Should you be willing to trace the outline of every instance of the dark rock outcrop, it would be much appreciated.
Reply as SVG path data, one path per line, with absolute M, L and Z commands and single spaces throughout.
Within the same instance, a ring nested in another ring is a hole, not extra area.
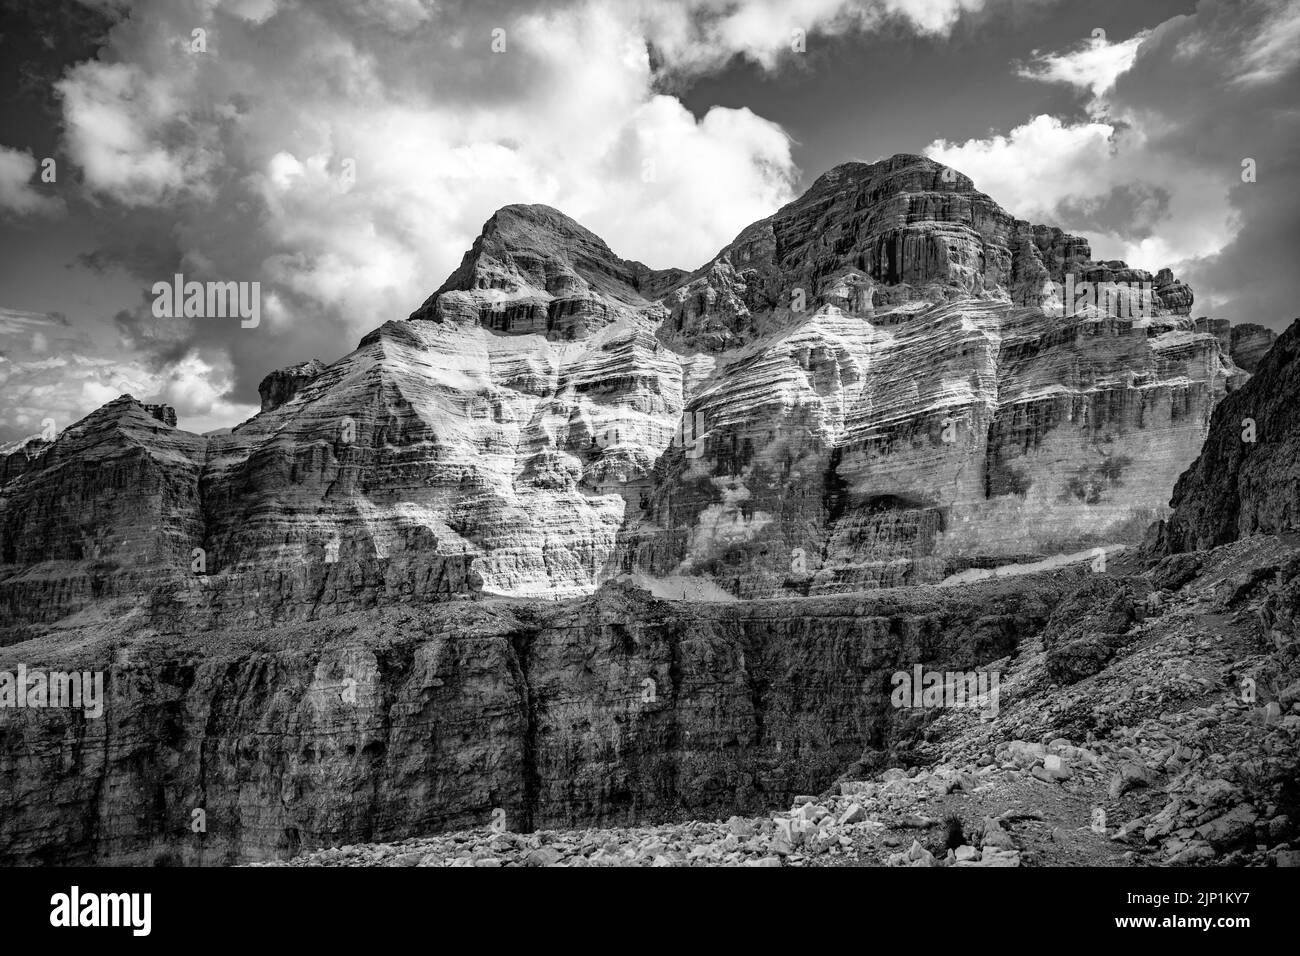
M 175 412 L 167 406 L 147 406 L 125 394 L 68 428 L 23 473 L 0 490 L 0 541 L 3 564 L 26 566 L 52 561 L 111 561 L 118 565 L 189 563 L 191 549 L 201 545 L 204 527 L 199 497 L 199 476 L 205 461 L 206 443 L 203 438 L 174 428 Z
M 1154 288 L 1155 294 L 1161 305 L 1172 313 L 1185 316 L 1189 314 L 1194 298 L 1191 288 L 1180 280 L 1174 277 L 1171 270 L 1167 268 L 1161 268 L 1154 279 Z
M 174 407 L 166 404 L 143 404 L 142 407 L 153 417 L 164 424 L 174 428 L 177 424 L 177 415 Z
M 1178 481 L 1170 504 L 1174 512 L 1157 527 L 1151 549 L 1158 555 L 1206 549 L 1257 533 L 1280 534 L 1300 529 L 1300 355 L 1300 319 L 1282 334 L 1259 363 L 1251 379 L 1216 407 L 1202 452 Z
M 297 395 L 302 388 L 321 374 L 326 367 L 322 361 L 313 360 L 273 371 L 265 377 L 259 385 L 262 413 L 268 412 L 280 407 Z
M 1138 619 L 1144 595 L 1134 593 L 1134 583 L 1110 577 L 1098 576 L 1085 582 L 1057 606 L 1043 632 L 1047 673 L 1053 681 L 1062 684 L 1072 684 L 1101 671 L 1128 639 L 1129 632 Z

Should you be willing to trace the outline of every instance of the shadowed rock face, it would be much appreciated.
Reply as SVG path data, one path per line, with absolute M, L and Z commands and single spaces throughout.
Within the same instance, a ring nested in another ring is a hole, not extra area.
M 501 807 L 512 831 L 587 823 L 623 825 L 646 819 L 700 819 L 787 803 L 795 793 L 819 791 L 867 751 L 887 748 L 900 713 L 889 706 L 890 674 L 920 662 L 941 670 L 966 670 L 1011 654 L 1018 638 L 1040 626 L 1070 578 L 1052 582 L 979 585 L 945 595 L 888 593 L 795 601 L 701 605 L 659 601 L 622 588 L 560 605 L 499 601 L 383 608 L 267 630 L 254 620 L 214 629 L 206 612 L 159 604 L 141 609 L 124 601 L 46 641 L 0 651 L 0 671 L 39 661 L 51 671 L 104 670 L 107 686 L 102 718 L 54 709 L 0 710 L 0 864 L 223 863 L 284 857 L 297 850 L 485 825 Z M 194 809 L 205 810 L 206 833 L 190 830 Z
M 1300 411 L 1295 403 L 1300 392 L 1300 319 L 1282 334 L 1258 364 L 1252 378 L 1217 407 L 1202 452 L 1178 481 L 1171 500 L 1172 514 L 1158 527 L 1153 546 L 1158 554 L 1168 554 L 1210 548 L 1257 533 L 1280 534 L 1300 529 Z
M 1230 348 L 1234 363 L 1247 372 L 1254 373 L 1259 363 L 1277 339 L 1277 333 L 1256 324 L 1246 323 L 1232 326 L 1230 334 Z
M 1165 269 L 1156 276 L 1115 261 L 1094 262 L 1084 240 L 1013 218 L 961 174 L 921 157 L 901 155 L 876 164 L 848 163 L 826 173 L 801 198 L 745 230 L 710 262 L 690 273 L 621 260 L 590 231 L 548 206 L 507 206 L 492 216 L 456 271 L 407 321 L 387 322 L 331 366 L 313 361 L 271 373 L 262 384 L 262 412 L 225 435 L 193 436 L 127 398 L 104 407 L 48 445 L 32 442 L 5 457 L 0 514 L 0 630 L 54 619 L 141 576 L 174 581 L 179 594 L 238 615 L 258 608 L 276 620 L 478 592 L 556 597 L 590 594 L 602 581 L 632 573 L 666 594 L 688 581 L 704 582 L 714 596 L 794 595 L 938 580 L 954 572 L 1117 541 L 1162 514 L 1168 489 L 1197 452 L 1215 405 L 1241 375 L 1213 330 L 1198 331 L 1186 314 L 1192 294 Z M 1152 314 L 1123 318 L 1089 304 L 1057 314 L 1064 280 L 1094 283 L 1151 282 Z
M 261 413 L 274 410 L 293 398 L 301 388 L 318 376 L 326 367 L 320 360 L 314 360 L 274 371 L 264 378 L 259 385 L 259 394 L 261 398 Z
M 48 561 L 167 565 L 182 559 L 188 564 L 190 549 L 202 541 L 203 525 L 198 499 L 199 477 L 207 450 L 204 438 L 175 429 L 175 412 L 168 406 L 145 405 L 122 395 L 64 431 L 55 442 L 41 448 L 24 472 L 4 487 L 0 519 L 1 558 L 6 566 L 26 566 Z

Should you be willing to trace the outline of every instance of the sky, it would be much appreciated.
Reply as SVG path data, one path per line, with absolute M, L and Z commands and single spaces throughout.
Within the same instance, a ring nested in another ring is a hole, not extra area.
M 1196 291 L 1192 313 L 1284 329 L 1300 311 L 1300 4 L 1283 1 L 1090 0 L 539 0 L 0 0 L 0 442 L 69 424 L 122 393 L 175 406 L 182 428 L 200 432 L 234 425 L 258 411 L 257 383 L 273 369 L 317 357 L 331 363 L 382 322 L 404 318 L 447 278 L 493 211 L 510 202 L 545 202 L 600 234 L 617 254 L 659 268 L 700 266 L 748 224 L 772 213 L 835 164 L 919 152 L 956 167 L 1013 214 L 1087 237 L 1095 259 L 1119 259 L 1153 272 L 1168 265 Z M 155 316 L 153 286 L 179 272 L 188 280 L 261 283 L 261 321 Z

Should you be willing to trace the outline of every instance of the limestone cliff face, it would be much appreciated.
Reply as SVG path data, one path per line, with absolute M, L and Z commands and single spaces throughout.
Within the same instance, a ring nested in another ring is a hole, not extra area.
M 1223 401 L 1214 411 L 1209 435 L 1199 456 L 1179 479 L 1173 491 L 1171 516 L 1156 530 L 1155 552 L 1165 554 L 1210 548 L 1254 534 L 1290 534 L 1300 529 L 1300 414 L 1295 405 L 1300 390 L 1300 319 L 1278 338 L 1258 364 L 1250 381 Z
M 1258 364 L 1277 338 L 1277 333 L 1262 326 L 1248 323 L 1234 325 L 1229 320 L 1204 317 L 1197 317 L 1194 327 L 1196 331 L 1212 333 L 1219 342 L 1223 353 L 1229 355 L 1236 366 L 1243 371 L 1253 374 Z
M 796 792 L 817 792 L 867 752 L 887 749 L 904 714 L 889 705 L 890 674 L 921 663 L 939 670 L 969 670 L 1011 654 L 1019 637 L 1042 626 L 1070 578 L 1046 585 L 992 583 L 942 595 L 893 592 L 797 601 L 702 605 L 661 601 L 621 588 L 560 605 L 501 601 L 382 608 L 268 630 L 260 620 L 216 629 L 205 611 L 124 599 L 20 649 L 0 649 L 0 670 L 14 670 L 16 660 L 64 671 L 104 670 L 108 687 L 102 718 L 51 708 L 0 711 L 0 864 L 213 864 L 284 857 L 303 849 L 486 825 L 500 807 L 511 830 L 579 824 L 624 825 L 644 820 L 699 819 L 786 804 Z M 194 809 L 205 813 L 206 832 L 191 830 Z
M 262 412 L 227 435 L 191 436 L 140 404 L 122 398 L 75 425 L 37 455 L 6 456 L 0 498 L 0 592 L 20 595 L 0 628 L 53 619 L 142 575 L 176 581 L 178 600 L 207 603 L 229 615 L 270 614 L 274 620 L 479 593 L 560 597 L 590 594 L 602 581 L 631 573 L 663 592 L 693 582 L 739 597 L 813 593 L 938 580 L 955 571 L 1118 540 L 1162 513 L 1174 479 L 1195 457 L 1215 405 L 1241 374 L 1214 331 L 1194 327 L 1191 291 L 1174 277 L 1093 260 L 1085 240 L 1013 218 L 960 173 L 913 155 L 836 167 L 793 203 L 750 227 L 697 271 L 657 270 L 618 258 L 599 237 L 548 206 L 506 206 L 490 219 L 456 271 L 408 320 L 385 323 L 332 365 L 312 361 L 270 374 L 262 385 Z M 1131 318 L 1095 304 L 1061 308 L 1061 285 L 1069 282 L 1150 282 L 1151 311 Z

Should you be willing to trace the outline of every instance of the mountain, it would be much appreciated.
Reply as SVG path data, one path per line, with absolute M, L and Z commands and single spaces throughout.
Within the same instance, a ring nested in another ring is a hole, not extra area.
M 306 859 L 443 863 L 831 861 L 923 865 L 944 860 L 958 818 L 976 841 L 953 864 L 1208 862 L 1279 864 L 1300 859 L 1296 734 L 1300 734 L 1300 553 L 1294 531 L 1298 323 L 1260 356 L 1266 334 L 1191 315 L 1192 291 L 1171 275 L 1094 262 L 1083 240 L 1011 218 L 958 173 L 916 156 L 840 167 L 694 271 L 656 270 L 617 257 L 596 235 L 547 206 L 498 210 L 448 281 L 408 319 L 385 323 L 337 362 L 306 361 L 266 376 L 260 413 L 224 435 L 178 430 L 174 410 L 121 396 L 58 435 L 0 448 L 0 704 L 22 669 L 102 674 L 103 711 L 0 705 L 0 864 L 225 863 L 272 860 L 349 844 Z M 898 705 L 891 685 L 916 670 L 1002 677 L 995 713 Z M 1152 313 L 1120 318 L 1113 306 L 1060 307 L 1062 285 L 1151 281 Z M 1136 538 L 1159 515 L 1146 552 L 1035 569 L 1002 565 Z M 795 848 L 772 811 L 792 804 L 820 830 Z M 569 829 L 652 824 L 654 832 Z M 504 814 L 505 834 L 482 829 Z M 1258 441 L 1241 444 L 1247 417 Z
M 1175 277 L 1093 260 L 1086 240 L 1013 218 L 961 174 L 923 157 L 902 155 L 875 164 L 847 163 L 821 176 L 803 196 L 747 229 L 698 270 L 657 270 L 619 258 L 591 231 L 547 206 L 508 206 L 494 214 L 450 278 L 406 320 L 388 321 L 333 364 L 311 360 L 270 374 L 261 385 L 262 411 L 227 434 L 189 435 L 126 396 L 97 411 L 52 442 L 9 455 L 0 492 L 1 627 L 54 619 L 119 582 L 147 579 L 167 597 L 226 617 L 260 611 L 280 620 L 389 603 L 488 594 L 559 597 L 586 594 L 625 573 L 657 593 L 741 597 L 814 594 L 941 580 L 955 573 L 1131 540 L 1165 511 L 1167 490 L 1198 451 L 1216 404 L 1248 376 L 1232 362 L 1232 334 L 1189 318 L 1193 292 Z M 1149 283 L 1149 313 L 1125 318 L 1114 303 L 1060 303 L 1065 283 Z M 1243 348 L 1253 357 L 1259 336 L 1243 336 Z

